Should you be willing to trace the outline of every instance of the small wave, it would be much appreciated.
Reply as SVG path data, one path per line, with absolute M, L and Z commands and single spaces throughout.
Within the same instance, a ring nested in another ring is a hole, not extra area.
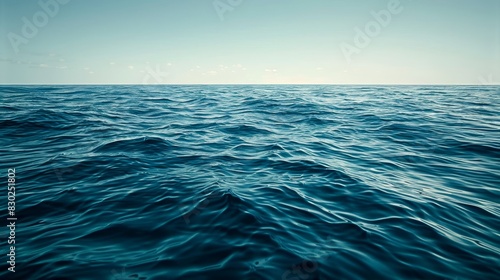
M 16 214 L 19 218 L 18 279 L 383 279 L 388 277 L 406 279 L 494 279 L 500 274 L 497 226 L 500 213 L 498 182 L 500 150 L 498 142 L 499 87 L 467 86 L 333 86 L 326 85 L 212 86 L 63 86 L 56 86 L 0 86 L 0 161 L 4 167 L 16 169 Z M 3 270 L 0 277 L 7 279 L 9 271 Z
M 157 137 L 140 137 L 136 138 L 117 140 L 107 143 L 101 145 L 97 147 L 92 151 L 95 153 L 136 153 L 151 154 L 162 153 L 166 152 L 176 146 L 171 143 L 161 138 Z

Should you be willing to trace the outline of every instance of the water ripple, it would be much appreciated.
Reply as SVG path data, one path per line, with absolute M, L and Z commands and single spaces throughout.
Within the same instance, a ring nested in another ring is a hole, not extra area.
M 500 190 L 500 88 L 484 86 L 272 86 L 0 86 L 0 160 L 5 168 L 16 168 L 18 228 L 16 234 L 18 279 L 388 279 L 496 279 L 500 273 Z M 4 270 L 0 277 L 8 279 L 9 274 Z

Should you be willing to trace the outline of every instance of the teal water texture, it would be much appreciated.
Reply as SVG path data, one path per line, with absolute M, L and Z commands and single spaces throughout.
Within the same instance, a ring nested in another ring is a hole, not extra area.
M 7 187 L 7 168 L 16 168 L 16 249 L 16 274 L 7 271 L 7 228 L 2 229 L 2 279 L 434 279 L 494 279 L 500 275 L 500 88 L 496 86 L 413 86 L 237 85 L 134 86 L 0 86 L 0 163 Z M 0 194 L 5 205 L 3 217 L 7 216 L 7 190 Z

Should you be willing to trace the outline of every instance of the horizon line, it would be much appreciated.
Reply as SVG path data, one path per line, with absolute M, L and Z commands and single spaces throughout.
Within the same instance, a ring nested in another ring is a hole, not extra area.
M 262 86 L 265 85 L 294 85 L 298 86 L 303 85 L 322 85 L 329 86 L 327 85 L 336 86 L 500 86 L 500 83 L 496 84 L 389 84 L 378 83 L 372 84 L 346 84 L 338 83 L 340 84 L 330 83 L 305 83 L 301 84 L 279 83 L 208 83 L 168 83 L 148 84 L 136 83 L 138 84 L 130 83 L 131 84 L 125 83 L 49 83 L 45 84 L 41 83 L 18 83 L 6 84 L 0 83 L 0 86 L 116 86 L 120 85 L 125 86 L 183 86 L 196 85 L 200 86 L 221 85 L 227 86 L 258 85 Z

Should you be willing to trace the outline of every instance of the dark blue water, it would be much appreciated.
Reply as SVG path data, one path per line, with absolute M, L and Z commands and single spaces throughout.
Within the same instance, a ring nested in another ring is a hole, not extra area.
M 500 87 L 448 86 L 281 86 L 0 86 L 0 165 L 6 187 L 8 167 L 16 169 L 16 273 L 7 271 L 7 188 L 1 193 L 2 225 L 2 279 L 422 279 L 499 279 L 500 267 Z

